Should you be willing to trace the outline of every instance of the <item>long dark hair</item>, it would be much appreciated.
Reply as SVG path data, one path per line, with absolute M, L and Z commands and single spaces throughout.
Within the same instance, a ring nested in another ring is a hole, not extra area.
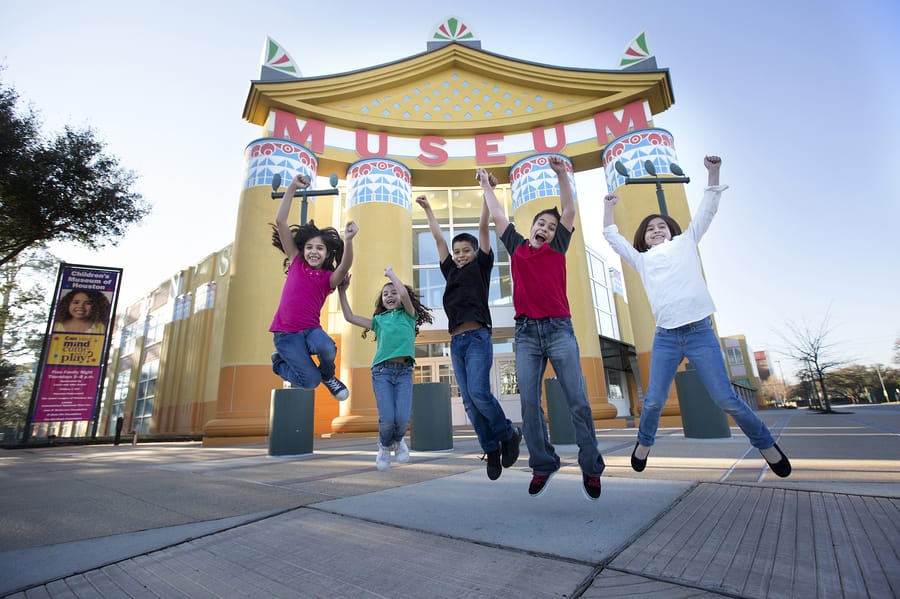
M 419 294 L 410 286 L 404 284 L 416 314 L 415 331 L 416 337 L 419 333 L 420 325 L 433 322 L 433 316 L 430 309 L 422 304 Z M 381 289 L 375 301 L 375 307 L 373 317 L 388 311 L 382 302 L 381 291 L 388 285 L 394 285 L 391 281 L 381 287 Z M 367 334 L 370 329 L 365 329 L 362 334 L 362 338 L 366 338 Z
M 105 326 L 109 319 L 111 306 L 109 299 L 101 292 L 92 290 L 80 289 L 74 288 L 61 298 L 58 305 L 55 316 L 55 321 L 63 323 L 69 321 L 72 317 L 69 312 L 69 308 L 76 294 L 81 293 L 85 294 L 93 305 L 88 319 L 94 324 L 101 323 Z
M 330 271 L 335 271 L 342 258 L 344 250 L 344 243 L 337 230 L 333 227 L 327 227 L 320 229 L 311 220 L 303 225 L 290 225 L 291 235 L 302 258 L 305 244 L 308 240 L 317 237 L 321 237 L 327 251 L 322 269 Z M 284 252 L 277 226 L 271 225 L 273 230 L 272 237 L 272 245 Z M 283 263 L 285 273 L 287 273 L 290 263 L 286 256 Z
M 667 225 L 673 238 L 682 233 L 681 228 L 677 222 L 667 215 L 655 214 L 651 214 L 644 218 L 636 229 L 633 240 L 633 247 L 639 252 L 646 252 L 651 248 L 646 243 L 645 238 L 647 229 L 651 220 L 658 218 L 662 219 Z

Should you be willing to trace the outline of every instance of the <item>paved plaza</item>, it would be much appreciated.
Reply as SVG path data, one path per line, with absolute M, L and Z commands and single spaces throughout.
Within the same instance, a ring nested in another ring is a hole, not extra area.
M 541 497 L 529 497 L 526 446 L 519 461 L 496 481 L 488 481 L 472 429 L 455 429 L 452 451 L 412 452 L 412 460 L 381 473 L 375 470 L 376 437 L 348 436 L 316 439 L 312 455 L 271 458 L 265 445 L 205 449 L 198 443 L 155 443 L 0 450 L 0 597 L 351 597 L 355 598 L 602 597 L 900 597 L 900 403 L 841 407 L 839 415 L 784 409 L 759 411 L 795 468 L 789 479 L 776 478 L 737 428 L 724 439 L 687 439 L 680 428 L 663 428 L 641 475 L 629 468 L 636 429 L 601 429 L 596 433 L 607 464 L 601 498 L 593 503 L 583 498 L 575 445 L 557 445 L 564 466 Z

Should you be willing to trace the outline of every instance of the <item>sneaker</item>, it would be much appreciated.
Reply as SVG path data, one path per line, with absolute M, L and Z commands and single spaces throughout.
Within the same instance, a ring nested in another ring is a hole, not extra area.
M 482 460 L 486 460 L 487 464 L 487 475 L 490 480 L 497 480 L 500 476 L 502 472 L 501 461 L 501 449 L 499 449 L 489 452 L 482 456 Z
M 335 376 L 330 379 L 323 381 L 323 383 L 337 400 L 341 401 L 347 399 L 349 395 L 349 392 L 346 386 L 339 380 Z
M 515 464 L 519 456 L 519 446 L 523 436 L 521 429 L 518 427 L 513 427 L 513 434 L 508 440 L 501 443 L 501 463 L 503 468 L 508 468 Z
M 597 500 L 601 494 L 601 480 L 599 476 L 590 476 L 583 473 L 583 485 L 582 489 L 585 496 L 588 500 L 593 501 Z
M 555 473 L 544 474 L 534 473 L 528 490 L 530 497 L 538 497 L 544 493 L 549 486 L 550 480 Z
M 379 442 L 378 447 L 378 453 L 375 461 L 376 467 L 380 472 L 389 469 L 391 461 L 391 449 L 383 446 Z
M 409 449 L 404 440 L 402 439 L 399 441 L 394 443 L 393 447 L 394 451 L 395 460 L 399 463 L 405 463 L 409 462 L 410 458 L 410 454 Z

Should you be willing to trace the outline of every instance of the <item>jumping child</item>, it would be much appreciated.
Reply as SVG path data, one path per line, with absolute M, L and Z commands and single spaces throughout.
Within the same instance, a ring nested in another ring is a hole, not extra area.
M 507 419 L 502 407 L 491 391 L 490 372 L 493 360 L 493 345 L 491 335 L 491 316 L 488 302 L 490 279 L 494 261 L 494 256 L 490 243 L 487 205 L 483 203 L 479 224 L 479 239 L 468 233 L 460 233 L 452 239 L 452 256 L 431 207 L 425 195 L 420 195 L 415 200 L 424 210 L 438 250 L 441 271 L 446 281 L 443 299 L 451 339 L 450 350 L 453 368 L 464 406 L 486 458 L 487 477 L 491 480 L 499 479 L 503 468 L 510 468 L 518 458 L 522 432 Z M 490 180 L 491 186 L 496 186 L 496 180 L 491 174 Z
M 433 322 L 430 310 L 421 304 L 419 297 L 411 287 L 404 285 L 389 266 L 383 272 L 389 280 L 382 288 L 375 302 L 374 316 L 370 319 L 353 313 L 346 294 L 351 276 L 347 276 L 338 287 L 340 301 L 344 318 L 350 323 L 364 328 L 363 339 L 369 330 L 374 331 L 377 344 L 371 371 L 372 383 L 379 415 L 379 442 L 375 465 L 380 472 L 390 467 L 392 450 L 397 463 L 409 462 L 409 450 L 404 440 L 411 414 L 412 398 L 412 378 L 415 340 L 421 324 Z
M 501 239 L 510 254 L 515 317 L 516 370 L 522 408 L 524 433 L 533 475 L 528 492 L 534 498 L 545 492 L 552 476 L 560 467 L 560 459 L 550 441 L 541 403 L 541 382 L 548 360 L 554 368 L 569 408 L 579 449 L 578 461 L 583 477 L 582 489 L 586 498 L 596 501 L 601 493 L 601 475 L 605 467 L 596 439 L 592 412 L 585 390 L 577 341 L 573 330 L 566 290 L 566 253 L 574 227 L 576 209 L 573 186 L 566 171 L 566 164 L 559 155 L 549 157 L 550 167 L 558 177 L 562 215 L 556 207 L 541 211 L 534 218 L 528 239 L 524 238 L 509 221 L 493 191 L 488 173 L 479 168 L 476 176 L 484 192 L 484 198 Z
M 652 349 L 649 384 L 644 397 L 637 442 L 631 456 L 631 467 L 639 473 L 645 469 L 650 450 L 654 443 L 661 413 L 679 364 L 686 356 L 695 368 L 714 402 L 733 418 L 776 475 L 787 478 L 791 471 L 791 463 L 775 442 L 768 428 L 735 392 L 729 379 L 719 342 L 711 324 L 711 314 L 715 312 L 715 307 L 703 277 L 697 247 L 717 211 L 721 195 L 728 186 L 719 184 L 721 160 L 718 156 L 708 156 L 703 160 L 708 172 L 708 183 L 700 207 L 684 233 L 676 221 L 666 215 L 652 214 L 643 219 L 636 231 L 632 246 L 619 233 L 614 221 L 614 207 L 620 198 L 612 193 L 605 197 L 603 235 L 610 245 L 641 277 L 657 326 Z
M 343 242 L 333 227 L 318 229 L 312 221 L 301 225 L 288 225 L 289 212 L 295 191 L 309 186 L 309 178 L 298 174 L 291 182 L 276 212 L 276 223 L 273 227 L 272 244 L 285 254 L 284 267 L 287 275 L 279 305 L 270 328 L 273 334 L 276 352 L 272 354 L 272 370 L 284 379 L 301 388 L 312 389 L 322 382 L 337 400 L 345 400 L 349 394 L 348 389 L 335 375 L 336 344 L 320 326 L 320 314 L 327 297 L 348 274 L 353 258 L 352 240 L 359 229 L 352 220 L 346 223 Z M 311 355 L 317 355 L 318 365 L 312 360 Z

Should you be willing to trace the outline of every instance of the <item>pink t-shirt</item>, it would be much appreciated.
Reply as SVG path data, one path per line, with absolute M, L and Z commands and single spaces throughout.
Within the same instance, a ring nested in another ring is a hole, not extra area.
M 270 332 L 295 332 L 320 327 L 320 313 L 327 297 L 334 289 L 329 285 L 332 271 L 321 269 L 311 269 L 299 253 L 289 267 L 279 305 L 270 328 Z

